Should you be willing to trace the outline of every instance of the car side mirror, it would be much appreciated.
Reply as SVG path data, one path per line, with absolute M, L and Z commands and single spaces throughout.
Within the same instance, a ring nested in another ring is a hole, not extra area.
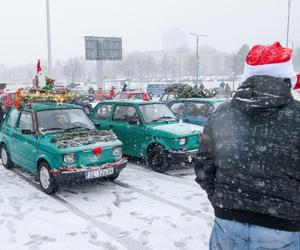
M 35 134 L 34 133 L 31 129 L 22 129 L 21 132 L 23 134 L 27 134 L 27 135 L 31 134 Z

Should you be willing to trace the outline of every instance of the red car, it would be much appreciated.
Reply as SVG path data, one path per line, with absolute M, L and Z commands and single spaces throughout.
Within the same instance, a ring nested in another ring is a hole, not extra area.
M 107 90 L 98 90 L 97 92 L 96 90 L 95 99 L 97 100 L 101 100 L 99 101 L 104 100 L 110 99 L 110 94 L 109 92 L 111 91 Z
M 114 97 L 115 100 L 126 99 L 137 100 L 141 100 L 150 101 L 151 99 L 150 95 L 147 92 L 143 91 L 129 91 L 125 92 L 119 93 Z
M 4 92 L 1 97 L 0 100 L 0 102 L 3 112 L 6 113 L 10 110 L 11 107 L 15 106 L 16 98 L 16 93 L 15 91 L 11 91 L 9 92 Z

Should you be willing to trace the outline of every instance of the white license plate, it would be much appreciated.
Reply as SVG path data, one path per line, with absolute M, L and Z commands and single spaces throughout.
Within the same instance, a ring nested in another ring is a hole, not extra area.
M 107 168 L 98 170 L 93 170 L 85 172 L 85 178 L 88 179 L 92 179 L 106 176 L 111 175 L 113 174 L 114 170 L 112 167 L 111 168 Z

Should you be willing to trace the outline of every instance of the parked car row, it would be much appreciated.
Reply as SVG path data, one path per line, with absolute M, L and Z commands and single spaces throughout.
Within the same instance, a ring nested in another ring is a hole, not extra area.
M 92 111 L 89 119 L 83 108 L 77 105 L 69 104 L 58 105 L 54 102 L 31 103 L 22 105 L 20 109 L 13 107 L 5 117 L 0 132 L 1 157 L 4 167 L 9 168 L 18 165 L 36 175 L 44 192 L 51 194 L 56 192 L 61 183 L 71 182 L 101 178 L 116 179 L 121 171 L 126 166 L 127 160 L 123 155 L 143 159 L 154 171 L 165 172 L 170 166 L 178 163 L 193 164 L 200 142 L 201 127 L 180 122 L 166 104 L 160 102 L 137 100 L 112 100 L 99 103 Z

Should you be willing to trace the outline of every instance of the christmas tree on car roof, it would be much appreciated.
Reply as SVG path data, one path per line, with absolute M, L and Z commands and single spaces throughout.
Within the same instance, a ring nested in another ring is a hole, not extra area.
M 165 93 L 173 93 L 177 95 L 177 98 L 212 98 L 216 96 L 217 94 L 218 93 L 214 90 L 210 90 L 203 87 L 202 83 L 199 87 L 197 86 L 192 87 L 192 86 L 186 84 L 182 84 L 178 83 L 180 84 L 172 84 L 168 86 L 165 90 Z

